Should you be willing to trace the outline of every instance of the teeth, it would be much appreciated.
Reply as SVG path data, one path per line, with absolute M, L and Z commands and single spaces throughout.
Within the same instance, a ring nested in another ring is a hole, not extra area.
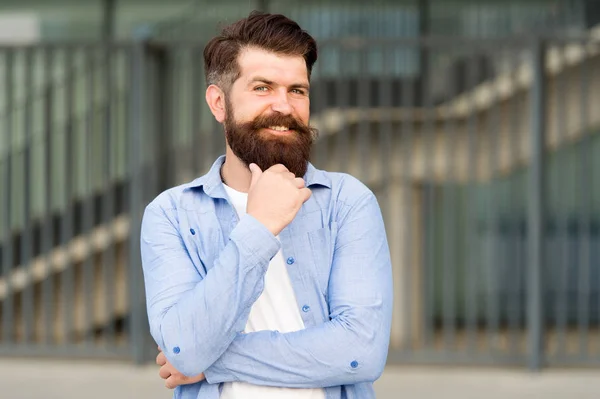
M 289 130 L 288 127 L 280 126 L 274 126 L 270 127 L 270 129 L 278 131 L 285 131 Z

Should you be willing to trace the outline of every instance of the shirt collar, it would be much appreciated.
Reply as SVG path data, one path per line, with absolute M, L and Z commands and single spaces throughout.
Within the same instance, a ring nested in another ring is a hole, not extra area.
M 187 188 L 197 188 L 202 187 L 206 194 L 214 198 L 226 198 L 226 193 L 222 183 L 220 170 L 225 160 L 225 155 L 220 155 L 213 164 L 208 173 L 198 178 L 187 184 Z M 318 185 L 331 188 L 331 180 L 325 171 L 317 169 L 309 162 L 304 177 L 306 187 Z

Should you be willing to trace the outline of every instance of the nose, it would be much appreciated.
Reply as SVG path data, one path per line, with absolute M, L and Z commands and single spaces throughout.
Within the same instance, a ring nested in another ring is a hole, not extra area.
M 272 110 L 279 113 L 285 115 L 289 115 L 293 113 L 293 106 L 289 103 L 287 90 L 282 90 L 277 93 L 271 106 Z

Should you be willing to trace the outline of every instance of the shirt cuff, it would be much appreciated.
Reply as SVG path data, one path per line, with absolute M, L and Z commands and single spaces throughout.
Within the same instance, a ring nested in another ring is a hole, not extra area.
M 277 253 L 280 249 L 281 245 L 279 241 L 264 225 L 251 215 L 246 214 L 242 217 L 237 225 L 230 234 L 230 238 L 244 254 L 248 252 L 263 261 L 269 262 Z

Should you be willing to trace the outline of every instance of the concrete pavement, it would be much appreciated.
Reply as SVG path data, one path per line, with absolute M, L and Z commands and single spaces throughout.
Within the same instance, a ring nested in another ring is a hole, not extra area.
M 524 370 L 459 368 L 395 367 L 389 366 L 376 384 L 377 399 L 396 399 L 400 398 L 421 399 L 437 398 L 450 399 L 506 399 L 510 398 L 537 399 L 583 399 L 600 398 L 600 370 L 550 370 L 537 374 L 531 374 Z M 154 399 L 170 399 L 172 392 L 166 389 L 157 375 L 157 367 L 152 365 L 137 368 L 125 363 L 42 360 L 31 360 L 0 358 L 0 399 L 129 399 L 133 398 Z

